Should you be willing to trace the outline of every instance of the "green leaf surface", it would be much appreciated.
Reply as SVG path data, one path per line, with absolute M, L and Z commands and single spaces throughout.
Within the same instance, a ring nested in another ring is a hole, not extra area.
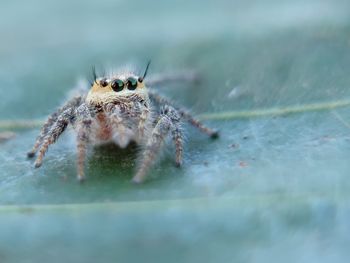
M 2 36 L 0 47 L 0 131 L 15 130 L 16 137 L 0 143 L 0 262 L 253 262 L 346 262 L 349 257 L 350 232 L 349 179 L 350 133 L 350 5 L 345 1 L 276 1 L 185 1 L 178 2 L 160 1 L 104 1 L 89 3 L 82 1 L 34 2 L 5 1 L 0 4 L 0 32 Z M 185 164 L 179 169 L 174 166 L 173 149 L 170 142 L 144 185 L 130 184 L 139 150 L 134 144 L 123 150 L 111 145 L 90 150 L 87 166 L 87 181 L 82 186 L 76 182 L 75 142 L 71 132 L 67 132 L 50 149 L 40 169 L 34 169 L 32 161 L 26 158 L 26 153 L 32 145 L 39 130 L 40 121 L 59 105 L 81 76 L 88 76 L 92 64 L 101 70 L 133 63 L 140 72 L 150 57 L 153 61 L 149 74 L 177 71 L 188 68 L 197 70 L 203 76 L 199 84 L 178 83 L 157 87 L 160 92 L 192 110 L 209 126 L 220 130 L 222 136 L 217 140 L 211 140 L 186 124 Z

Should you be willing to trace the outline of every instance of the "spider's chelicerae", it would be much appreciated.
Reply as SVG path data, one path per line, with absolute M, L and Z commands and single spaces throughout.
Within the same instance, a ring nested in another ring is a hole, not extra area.
M 40 167 L 44 156 L 51 144 L 55 143 L 62 133 L 66 130 L 67 126 L 71 125 L 76 133 L 77 147 L 77 177 L 79 181 L 84 180 L 84 164 L 88 144 L 95 145 L 112 142 L 123 148 L 133 141 L 142 146 L 142 151 L 136 173 L 132 180 L 136 183 L 143 182 L 150 168 L 156 159 L 167 136 L 171 135 L 176 151 L 176 165 L 181 166 L 183 154 L 183 134 L 180 121 L 185 120 L 212 138 L 218 137 L 217 131 L 207 128 L 187 111 L 181 107 L 176 106 L 172 101 L 159 95 L 153 90 L 145 86 L 159 85 L 173 81 L 190 81 L 195 79 L 194 75 L 190 73 L 166 75 L 147 80 L 145 79 L 149 65 L 149 62 L 144 73 L 141 77 L 129 72 L 125 72 L 108 77 L 97 77 L 95 72 L 90 90 L 70 99 L 54 113 L 50 115 L 43 126 L 32 150 L 28 153 L 28 157 L 34 157 L 38 150 L 38 154 L 35 164 L 36 168 Z

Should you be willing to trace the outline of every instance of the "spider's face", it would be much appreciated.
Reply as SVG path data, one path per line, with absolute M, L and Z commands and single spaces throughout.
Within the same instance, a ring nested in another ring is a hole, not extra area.
M 143 79 L 134 75 L 131 74 L 127 75 L 122 75 L 114 76 L 111 78 L 107 78 L 105 77 L 96 79 L 91 88 L 87 97 L 87 100 L 91 102 L 109 102 L 114 99 L 117 99 L 122 97 L 126 97 L 135 93 L 141 95 L 141 96 L 147 94 L 146 88 L 144 84 Z
M 97 79 L 94 83 L 91 89 L 92 92 L 101 93 L 111 92 L 120 93 L 117 95 L 123 95 L 132 92 L 137 92 L 137 89 L 141 89 L 144 88 L 144 84 L 142 79 L 139 77 L 132 75 L 128 76 L 124 75 L 120 75 L 112 78 L 105 78 L 107 77 Z

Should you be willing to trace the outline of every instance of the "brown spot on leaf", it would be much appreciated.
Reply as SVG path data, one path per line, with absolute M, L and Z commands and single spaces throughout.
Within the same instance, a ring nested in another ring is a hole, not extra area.
M 247 167 L 248 165 L 248 163 L 243 161 L 240 161 L 239 164 L 240 167 L 243 168 Z

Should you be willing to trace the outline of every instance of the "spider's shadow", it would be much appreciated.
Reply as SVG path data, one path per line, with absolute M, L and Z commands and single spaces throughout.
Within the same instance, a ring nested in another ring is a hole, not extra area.
M 135 142 L 131 142 L 126 148 L 121 148 L 117 145 L 114 143 L 110 143 L 97 146 L 96 145 L 93 149 L 93 153 L 97 155 L 101 154 L 106 155 L 108 154 L 113 155 L 123 154 L 125 155 L 134 154 L 134 155 L 137 153 L 138 147 L 136 143 Z
M 115 144 L 111 143 L 94 147 L 91 152 L 88 163 L 89 169 L 93 173 L 89 176 L 93 176 L 93 174 L 101 174 L 115 176 L 119 174 L 120 176 L 131 175 L 138 155 L 137 155 L 139 148 L 136 143 L 130 143 L 127 147 L 123 149 L 119 147 Z

